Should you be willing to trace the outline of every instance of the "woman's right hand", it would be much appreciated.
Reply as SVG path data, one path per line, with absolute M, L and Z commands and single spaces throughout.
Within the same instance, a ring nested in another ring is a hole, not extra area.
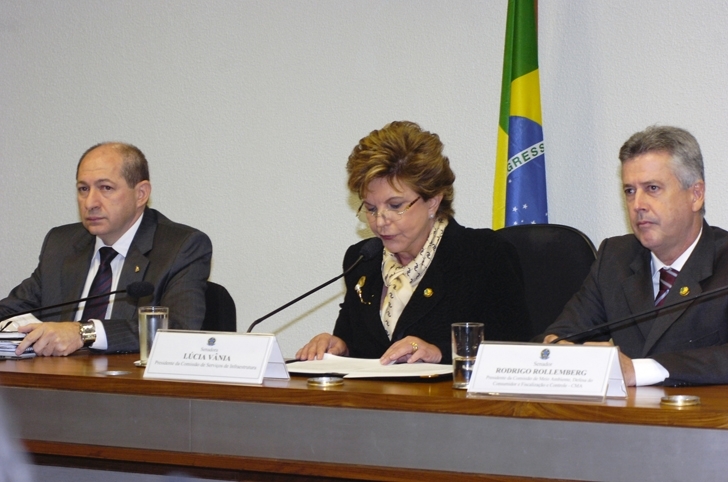
M 322 360 L 325 353 L 329 353 L 333 355 L 348 356 L 348 348 L 345 342 L 341 339 L 333 335 L 326 333 L 322 333 L 316 336 L 296 353 L 295 358 L 299 360 Z

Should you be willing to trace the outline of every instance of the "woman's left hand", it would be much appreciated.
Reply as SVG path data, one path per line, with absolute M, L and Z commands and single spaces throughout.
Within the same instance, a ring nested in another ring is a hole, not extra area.
M 442 354 L 438 347 L 414 336 L 408 336 L 393 344 L 380 358 L 380 364 L 387 365 L 393 363 L 413 363 L 419 361 L 431 363 L 439 363 L 442 358 Z

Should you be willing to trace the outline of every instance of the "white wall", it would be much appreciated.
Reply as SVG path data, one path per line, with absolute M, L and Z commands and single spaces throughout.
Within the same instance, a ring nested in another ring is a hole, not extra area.
M 0 12 L 0 293 L 6 293 L 33 270 L 44 234 L 55 225 L 77 221 L 73 178 L 78 157 L 89 145 L 106 140 L 121 140 L 139 145 L 151 162 L 153 206 L 177 221 L 199 227 L 211 236 L 214 246 L 212 279 L 227 286 L 237 301 L 240 327 L 339 272 L 345 248 L 363 237 L 354 216 L 356 201 L 346 190 L 344 163 L 360 137 L 394 119 L 410 119 L 441 136 L 456 174 L 456 219 L 470 227 L 489 227 L 501 75 L 506 1 L 336 1 L 240 1 L 2 0 Z M 628 231 L 621 199 L 617 150 L 630 134 L 654 123 L 681 125 L 694 133 L 702 145 L 707 167 L 708 220 L 728 227 L 727 192 L 718 187 L 728 181 L 728 166 L 721 157 L 728 93 L 728 4 L 704 0 L 611 0 L 607 1 L 541 0 L 539 13 L 541 81 L 551 222 L 572 225 L 586 232 L 595 242 Z M 344 286 L 336 284 L 266 322 L 288 357 L 315 333 L 332 329 Z

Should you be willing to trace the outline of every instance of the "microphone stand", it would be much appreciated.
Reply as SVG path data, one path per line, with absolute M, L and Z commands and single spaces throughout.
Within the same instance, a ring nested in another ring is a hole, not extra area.
M 595 331 L 610 327 L 630 320 L 640 318 L 644 316 L 664 310 L 708 296 L 728 290 L 728 285 L 706 291 L 690 298 L 685 298 L 659 307 L 653 308 L 613 321 L 597 325 L 587 330 L 568 335 L 561 336 L 553 340 L 550 344 L 554 344 L 563 341 L 583 336 Z
M 111 292 L 95 295 L 85 298 L 81 300 L 75 300 L 68 302 L 59 303 L 54 305 L 46 306 L 39 309 L 41 310 L 48 310 L 83 301 L 87 301 L 107 296 L 124 293 L 128 290 L 122 289 Z M 32 309 L 0 317 L 0 322 L 7 320 L 14 317 L 23 315 L 31 313 L 40 310 L 37 308 Z M 0 332 L 4 331 L 12 322 L 9 322 L 0 328 Z
M 360 254 L 356 261 L 345 271 L 342 273 L 300 296 L 260 318 L 254 321 L 249 327 L 246 333 L 251 333 L 254 327 L 266 319 L 274 315 L 304 298 L 327 286 L 337 280 L 346 275 L 358 265 L 361 260 L 365 258 L 365 254 Z
M 118 290 L 69 301 L 47 306 L 38 307 L 23 311 L 14 313 L 0 317 L 0 322 L 7 320 L 11 318 L 35 312 L 49 310 L 72 304 L 83 302 L 122 293 L 127 293 L 132 299 L 138 299 L 142 297 L 151 295 L 154 290 L 154 286 L 148 282 L 135 282 L 127 285 L 125 289 Z M 0 332 L 4 331 L 10 324 L 10 321 L 0 328 Z

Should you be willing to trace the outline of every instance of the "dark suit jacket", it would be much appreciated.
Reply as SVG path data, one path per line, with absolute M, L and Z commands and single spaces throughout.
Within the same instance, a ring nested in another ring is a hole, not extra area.
M 118 284 L 118 289 L 122 289 L 132 282 L 147 281 L 155 285 L 154 295 L 138 300 L 128 298 L 124 294 L 116 295 L 110 320 L 102 320 L 108 341 L 108 352 L 139 351 L 137 312 L 137 306 L 150 305 L 168 306 L 170 310 L 170 329 L 199 329 L 205 315 L 205 297 L 206 281 L 209 275 L 212 247 L 208 236 L 193 228 L 173 222 L 155 210 L 147 208 L 139 228 L 130 246 Z M 0 316 L 80 298 L 87 277 L 96 239 L 79 223 L 53 228 L 45 238 L 39 259 L 39 263 L 33 274 L 10 292 L 9 296 L 0 302 Z M 76 306 L 70 306 L 35 314 L 42 321 L 72 321 Z
M 395 342 L 411 334 L 437 346 L 443 354 L 442 363 L 451 363 L 451 341 L 450 324 L 457 322 L 484 322 L 486 340 L 522 340 L 527 338 L 529 322 L 519 261 L 515 249 L 490 229 L 473 229 L 462 227 L 451 218 L 431 264 L 401 315 L 390 342 L 379 315 L 383 286 L 381 269 L 382 257 L 378 256 L 359 265 L 345 277 L 346 293 L 333 333 L 347 343 L 350 357 L 379 358 Z M 356 259 L 365 240 L 348 248 L 343 265 L 347 269 Z M 368 304 L 363 304 L 353 288 L 362 276 L 367 277 L 361 294 Z M 425 296 L 426 290 L 431 290 L 432 296 Z
M 628 322 L 592 336 L 591 340 L 613 340 L 628 357 L 635 358 L 653 358 L 668 370 L 671 375 L 664 384 L 675 385 L 692 383 L 701 384 L 728 384 L 728 296 L 722 293 L 689 303 L 660 311 L 658 315 L 648 316 L 637 322 Z M 598 256 L 582 288 L 568 303 L 556 322 L 547 329 L 546 334 L 567 335 L 607 321 L 619 319 L 654 307 L 654 292 L 652 283 L 650 251 L 643 247 L 633 234 L 607 239 L 600 246 Z M 666 305 L 681 298 L 681 288 L 687 287 L 691 296 L 728 284 L 728 232 L 711 226 L 704 222 L 701 238 L 677 278 L 665 301 Z

